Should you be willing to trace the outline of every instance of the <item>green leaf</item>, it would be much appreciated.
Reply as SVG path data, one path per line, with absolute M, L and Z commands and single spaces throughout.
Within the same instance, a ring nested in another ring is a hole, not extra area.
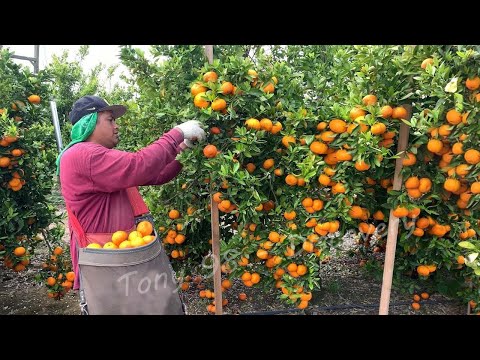
M 464 103 L 463 95 L 459 94 L 460 93 L 455 93 L 454 95 L 455 105 L 455 109 L 460 112 L 464 111 L 463 110 L 463 101 Z
M 466 241 L 459 242 L 458 246 L 468 249 L 475 249 L 475 247 L 471 242 L 467 241 Z
M 414 94 L 415 93 L 411 92 L 399 99 L 400 101 L 403 100 L 407 99 L 413 96 Z

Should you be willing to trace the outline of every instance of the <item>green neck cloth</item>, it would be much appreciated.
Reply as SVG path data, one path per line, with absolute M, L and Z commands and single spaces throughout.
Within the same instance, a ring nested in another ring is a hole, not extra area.
M 57 175 L 59 175 L 60 169 L 60 160 L 65 151 L 69 148 L 77 143 L 85 141 L 93 132 L 96 126 L 97 121 L 98 113 L 94 112 L 83 117 L 74 124 L 71 130 L 71 141 L 62 151 L 57 158 L 56 163 L 57 171 Z

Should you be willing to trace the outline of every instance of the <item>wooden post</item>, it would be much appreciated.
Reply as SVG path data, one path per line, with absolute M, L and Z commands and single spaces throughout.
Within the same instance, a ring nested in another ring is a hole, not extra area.
M 398 232 L 399 218 L 393 215 L 393 208 L 390 212 L 389 218 L 385 259 L 381 295 L 379 311 L 379 315 L 388 315 L 390 298 L 394 264 Z M 405 151 L 408 144 L 409 130 L 409 126 L 402 122 L 400 126 L 399 140 L 398 144 L 397 153 Z M 393 190 L 400 190 L 402 185 L 402 178 L 401 171 L 403 166 L 402 164 L 405 153 L 403 153 L 396 161 L 393 185 Z M 411 114 L 412 110 L 410 105 L 402 105 L 407 111 L 407 120 L 411 118 Z
M 210 64 L 214 63 L 213 62 L 213 45 L 205 45 L 205 54 Z
M 220 242 L 219 219 L 218 207 L 217 203 L 213 200 L 213 196 L 211 193 L 211 200 L 210 198 L 211 208 L 211 226 L 212 242 L 213 264 L 214 285 L 215 301 L 215 315 L 222 315 L 223 313 L 222 299 L 221 282 L 221 273 L 220 250 Z M 213 45 L 205 45 L 205 53 L 207 57 L 210 64 L 213 63 Z

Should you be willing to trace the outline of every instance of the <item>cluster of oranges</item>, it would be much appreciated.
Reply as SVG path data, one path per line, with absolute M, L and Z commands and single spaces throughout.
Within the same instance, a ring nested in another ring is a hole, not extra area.
M 48 292 L 48 297 L 57 300 L 61 299 L 68 292 L 73 288 L 75 277 L 75 273 L 70 270 L 70 261 L 64 257 L 66 254 L 61 246 L 56 246 L 53 250 L 48 260 L 41 265 L 43 274 L 42 278 L 47 286 Z
M 24 186 L 26 182 L 23 176 L 23 170 L 18 169 L 19 159 L 27 152 L 15 144 L 19 138 L 18 133 L 5 133 L 0 136 L 0 148 L 4 155 L 0 157 L 0 168 L 5 168 L 12 170 L 10 179 L 6 179 L 7 184 L 7 188 L 15 192 L 19 191 Z M 18 100 L 12 103 L 11 108 L 15 113 L 20 108 L 25 108 L 25 103 Z M 33 94 L 28 97 L 28 101 L 32 104 L 39 104 L 41 100 L 39 96 L 35 94 Z M 14 121 L 22 121 L 22 118 L 18 116 L 14 116 Z M 4 113 L 7 109 L 0 109 L 0 115 Z
M 101 249 L 99 248 L 108 249 L 120 249 L 133 248 L 142 246 L 146 245 L 155 240 L 155 236 L 151 235 L 153 231 L 153 225 L 149 221 L 146 220 L 139 222 L 135 230 L 128 233 L 126 231 L 120 230 L 113 233 L 111 240 L 103 245 L 96 243 L 90 243 L 87 248 Z
M 413 296 L 413 300 L 414 300 L 411 306 L 416 311 L 420 309 L 420 303 L 419 303 L 422 299 L 425 300 L 429 299 L 430 295 L 426 292 L 424 292 L 420 294 L 421 295 L 415 294 Z
M 183 280 L 180 287 L 182 291 L 188 291 L 191 287 L 190 283 L 193 283 L 199 291 L 197 295 L 201 298 L 213 300 L 207 305 L 207 311 L 211 313 L 215 313 L 216 309 L 215 304 L 215 294 L 213 290 L 207 289 L 205 287 L 202 276 L 198 275 L 193 278 L 188 274 Z M 221 292 L 223 293 L 232 288 L 232 282 L 228 279 L 223 279 L 221 283 Z M 244 301 L 247 299 L 247 295 L 244 293 L 238 293 L 238 300 Z M 226 306 L 229 303 L 227 298 L 223 297 L 222 300 L 222 306 Z M 224 264 L 222 267 L 222 272 L 226 272 L 223 269 Z
M 227 112 L 227 108 L 226 95 L 237 95 L 241 94 L 241 91 L 229 81 L 225 81 L 220 84 L 217 83 L 218 77 L 217 73 L 213 71 L 208 71 L 203 75 L 202 80 L 194 83 L 191 87 L 191 94 L 194 98 L 194 105 L 199 108 L 204 109 L 208 108 L 210 106 L 213 111 L 218 111 L 223 113 Z M 260 87 L 262 91 L 268 94 L 274 92 L 278 80 L 274 77 L 265 84 L 261 83 Z M 248 75 L 251 79 L 251 86 L 255 88 L 258 84 L 258 74 L 254 69 L 248 70 Z
M 7 179 L 7 188 L 15 192 L 20 190 L 26 182 L 23 178 L 23 170 L 17 168 L 21 157 L 26 151 L 13 145 L 18 140 L 18 136 L 13 136 L 5 135 L 0 140 L 0 146 L 7 148 L 12 148 L 7 155 L 0 157 L 0 168 L 6 168 L 12 170 L 10 179 Z
M 29 258 L 30 256 L 24 246 L 17 246 L 13 251 L 13 256 L 8 256 L 8 255 L 4 257 L 4 265 L 8 268 L 13 269 L 15 272 L 19 272 L 25 270 L 27 266 L 30 262 Z M 0 252 L 6 248 L 2 245 L 0 245 Z

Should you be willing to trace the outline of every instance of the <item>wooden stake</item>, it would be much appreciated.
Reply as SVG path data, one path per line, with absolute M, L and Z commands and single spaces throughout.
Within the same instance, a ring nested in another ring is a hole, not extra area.
M 223 313 L 222 297 L 221 284 L 221 273 L 220 250 L 220 242 L 219 219 L 218 207 L 217 203 L 213 200 L 213 196 L 211 193 L 210 197 L 211 209 L 211 226 L 212 242 L 213 264 L 214 285 L 215 303 L 215 315 L 222 315 Z M 205 53 L 208 60 L 210 64 L 213 63 L 213 45 L 205 45 Z
M 214 63 L 213 62 L 213 45 L 205 45 L 205 54 L 210 64 Z
M 391 209 L 389 217 L 387 240 L 383 277 L 379 313 L 379 315 L 388 315 L 391 290 L 396 247 L 398 232 L 399 218 L 393 215 L 393 209 Z M 408 144 L 409 130 L 409 126 L 402 122 L 400 126 L 399 140 L 398 144 L 397 153 L 405 151 Z M 405 153 L 403 153 L 396 161 L 393 185 L 393 190 L 400 190 L 402 185 L 402 178 L 401 171 L 403 166 L 402 164 Z M 407 120 L 411 118 L 411 114 L 412 110 L 410 105 L 402 105 L 407 111 Z
M 215 315 L 222 315 L 223 311 L 222 299 L 221 282 L 221 273 L 220 252 L 220 248 L 219 219 L 218 204 L 213 200 L 213 196 L 211 196 L 211 224 L 212 242 L 213 264 L 214 282 L 215 304 Z

